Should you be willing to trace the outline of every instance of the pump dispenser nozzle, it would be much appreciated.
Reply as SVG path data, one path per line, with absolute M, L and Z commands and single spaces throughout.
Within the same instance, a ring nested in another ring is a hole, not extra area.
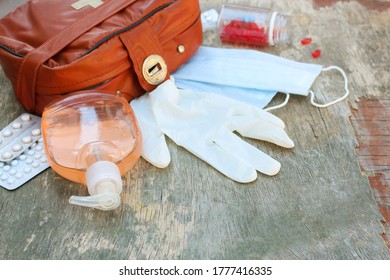
M 111 210 L 117 208 L 121 203 L 121 199 L 119 195 L 122 190 L 122 182 L 119 168 L 114 163 L 107 161 L 98 161 L 87 168 L 86 177 L 88 190 L 91 196 L 87 197 L 72 196 L 69 200 L 70 203 L 81 206 L 90 207 L 102 210 Z

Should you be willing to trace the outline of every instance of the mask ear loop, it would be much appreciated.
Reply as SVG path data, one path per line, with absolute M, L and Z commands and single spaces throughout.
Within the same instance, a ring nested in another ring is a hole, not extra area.
M 283 103 L 282 103 L 278 105 L 273 106 L 268 108 L 265 108 L 264 111 L 270 111 L 281 108 L 287 105 L 288 102 L 290 98 L 290 94 L 289 93 L 285 93 L 286 97 Z
M 310 101 L 312 105 L 319 108 L 323 108 L 331 106 L 343 100 L 349 96 L 348 81 L 348 79 L 345 73 L 340 67 L 336 66 L 331 66 L 329 67 L 323 68 L 322 71 L 337 70 L 341 73 L 344 78 L 344 86 L 345 94 L 341 97 L 331 102 L 325 104 L 321 104 L 314 102 L 315 94 L 312 90 L 309 91 L 310 97 Z
M 345 99 L 349 96 L 348 81 L 348 79 L 345 73 L 340 67 L 336 66 L 328 66 L 330 67 L 323 68 L 322 71 L 337 70 L 341 73 L 344 79 L 344 86 L 345 94 L 341 97 L 331 102 L 325 104 L 321 104 L 314 102 L 315 94 L 312 90 L 309 91 L 310 97 L 310 101 L 312 105 L 319 108 L 323 108 L 331 106 Z M 285 92 L 286 96 L 286 97 L 283 103 L 275 106 L 263 109 L 263 110 L 268 111 L 270 111 L 284 107 L 288 102 L 290 98 L 290 94 Z

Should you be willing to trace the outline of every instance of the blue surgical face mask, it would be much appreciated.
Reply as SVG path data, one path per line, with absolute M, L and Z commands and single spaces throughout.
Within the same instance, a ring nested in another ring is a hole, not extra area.
M 286 104 L 290 94 L 294 94 L 306 96 L 311 95 L 311 103 L 315 106 L 320 107 L 324 107 L 332 105 L 346 98 L 349 93 L 347 83 L 347 78 L 343 70 L 335 66 L 324 68 L 320 65 L 297 62 L 255 50 L 241 49 L 212 48 L 202 46 L 192 59 L 172 74 L 178 87 L 217 93 L 233 98 L 252 103 L 263 108 L 269 103 L 277 92 L 281 92 L 287 94 L 287 99 L 283 104 L 267 109 L 268 110 L 279 108 Z M 340 98 L 327 104 L 317 104 L 314 100 L 315 93 L 310 89 L 315 80 L 322 71 L 327 71 L 334 69 L 340 71 L 345 79 L 344 95 Z
M 263 90 L 252 88 L 246 88 L 237 86 L 233 86 L 222 84 L 203 82 L 188 80 L 175 79 L 175 83 L 178 88 L 187 89 L 191 89 L 195 91 L 201 91 L 219 94 L 227 97 L 241 101 L 258 106 L 261 108 L 265 107 L 273 98 L 277 92 L 273 90 Z

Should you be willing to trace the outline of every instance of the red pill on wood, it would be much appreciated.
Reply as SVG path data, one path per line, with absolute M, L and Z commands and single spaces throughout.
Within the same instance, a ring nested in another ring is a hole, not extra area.
M 311 43 L 312 42 L 312 38 L 307 37 L 307 38 L 302 39 L 301 42 L 302 45 L 307 45 Z
M 316 50 L 312 52 L 312 56 L 313 58 L 317 58 L 321 55 L 321 51 L 317 49 L 318 50 Z

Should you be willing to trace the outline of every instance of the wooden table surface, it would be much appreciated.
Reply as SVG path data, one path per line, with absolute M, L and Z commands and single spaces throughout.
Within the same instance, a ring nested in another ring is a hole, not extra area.
M 292 26 L 290 40 L 286 46 L 262 50 L 290 59 L 327 66 L 338 65 L 345 70 L 349 79 L 350 97 L 345 101 L 327 109 L 314 108 L 305 97 L 293 96 L 287 106 L 274 113 L 286 122 L 286 130 L 295 143 L 295 148 L 287 150 L 259 141 L 247 141 L 282 162 L 282 170 L 277 176 L 271 177 L 260 174 L 255 182 L 248 184 L 239 184 L 230 180 L 185 150 L 168 141 L 172 162 L 166 169 L 158 169 L 141 159 L 132 171 L 124 177 L 123 205 L 115 211 L 106 212 L 69 205 L 68 200 L 71 195 L 87 195 L 87 188 L 62 178 L 49 168 L 14 192 L 0 188 L 0 259 L 390 259 L 390 252 L 384 240 L 383 217 L 374 198 L 369 181 L 370 172 L 362 172 L 355 149 L 359 142 L 350 120 L 351 112 L 359 109 L 360 103 L 364 98 L 380 100 L 389 99 L 390 91 L 389 59 L 390 31 L 390 1 L 360 1 L 260 0 L 236 1 L 200 0 L 203 11 L 212 8 L 219 10 L 223 1 L 269 7 L 278 11 L 290 13 Z M 0 125 L 3 127 L 25 111 L 14 97 L 9 81 L 0 70 Z M 321 76 L 314 86 L 320 102 L 331 101 L 342 94 L 342 80 L 336 72 Z M 0 0 L 0 16 L 4 15 L 23 1 Z M 204 45 L 220 46 L 214 30 L 204 34 Z M 388 143 L 378 148 L 388 159 L 390 147 Z M 311 52 L 318 47 L 323 53 L 318 59 L 311 58 Z M 311 36 L 313 43 L 302 47 L 300 39 Z M 385 121 L 382 128 L 389 136 L 388 115 L 383 116 Z M 275 103 L 282 101 L 282 96 L 277 96 Z

